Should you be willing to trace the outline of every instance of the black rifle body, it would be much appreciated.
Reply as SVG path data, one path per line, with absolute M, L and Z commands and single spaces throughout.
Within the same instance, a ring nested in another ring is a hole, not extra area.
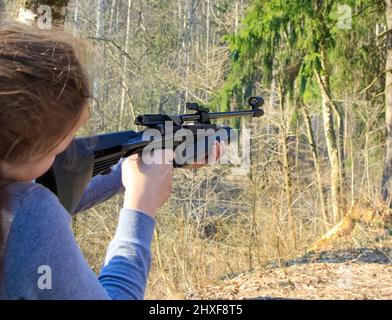
M 161 136 L 153 140 L 144 130 L 139 132 L 131 131 L 124 131 L 74 139 L 65 151 L 57 156 L 51 168 L 42 176 L 35 181 L 49 188 L 55 194 L 66 209 L 71 213 L 75 212 L 87 185 L 94 176 L 107 174 L 111 172 L 111 168 L 122 159 L 134 154 L 141 154 L 147 145 L 155 149 L 171 147 L 176 153 L 176 148 L 181 144 L 191 140 L 192 146 L 187 146 L 188 151 L 193 148 L 194 152 L 190 152 L 185 160 L 180 163 L 173 162 L 175 167 L 181 167 L 192 163 L 208 155 L 213 143 L 217 140 L 229 144 L 234 132 L 231 127 L 220 127 L 215 124 L 211 124 L 211 120 L 222 118 L 228 118 L 246 116 L 258 117 L 263 115 L 263 110 L 259 107 L 264 103 L 261 97 L 250 98 L 251 111 L 241 111 L 221 113 L 209 113 L 207 109 L 200 107 L 196 104 L 187 104 L 188 109 L 195 110 L 196 114 L 190 114 L 170 116 L 166 115 L 143 115 L 136 118 L 135 123 L 160 132 Z M 166 121 L 173 121 L 172 134 L 166 135 L 164 131 Z M 183 137 L 183 139 L 174 139 L 176 134 Z M 200 135 L 198 129 L 203 129 L 204 134 Z M 203 155 L 197 154 L 198 150 L 203 150 Z M 251 104 L 252 99 L 260 99 Z M 190 134 L 194 139 L 188 139 Z M 195 124 L 186 124 L 193 121 Z

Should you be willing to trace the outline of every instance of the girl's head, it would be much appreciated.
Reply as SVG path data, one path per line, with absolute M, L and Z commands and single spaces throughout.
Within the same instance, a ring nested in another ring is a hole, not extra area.
M 4 231 L 1 227 L 7 205 L 7 198 L 5 185 L 11 181 L 31 181 L 46 172 L 52 164 L 56 155 L 66 148 L 78 129 L 88 116 L 89 83 L 71 42 L 63 40 L 66 34 L 40 30 L 36 30 L 16 24 L 0 24 L 0 274 L 3 264 L 2 257 L 4 241 Z
M 4 180 L 18 181 L 23 180 L 27 181 L 35 179 L 44 173 L 52 164 L 56 155 L 64 150 L 88 115 L 87 101 L 90 95 L 88 80 L 71 43 L 63 40 L 64 34 L 40 30 L 32 30 L 16 24 L 0 25 L 0 177 Z

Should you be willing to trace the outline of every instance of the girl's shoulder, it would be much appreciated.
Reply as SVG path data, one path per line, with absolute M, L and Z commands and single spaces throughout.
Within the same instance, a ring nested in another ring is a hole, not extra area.
M 38 188 L 43 187 L 43 186 L 33 181 L 29 182 L 25 182 L 21 181 L 22 182 L 15 182 L 8 184 L 6 188 L 7 192 L 7 196 L 12 200 L 18 200 L 22 198 L 27 194 Z
M 58 202 L 57 197 L 48 189 L 42 185 L 32 181 L 30 182 L 15 182 L 10 184 L 6 186 L 7 196 L 8 202 L 12 212 L 17 210 L 22 207 L 27 208 L 31 208 L 37 205 L 43 205 L 46 201 L 54 202 Z
M 69 244 L 73 237 L 70 226 L 71 219 L 68 213 L 60 203 L 57 198 L 50 190 L 39 184 L 32 182 L 18 182 L 7 185 L 7 195 L 10 209 L 7 215 L 5 251 L 5 270 L 6 298 L 15 299 L 21 297 L 29 299 L 38 297 L 37 284 L 37 266 L 45 264 L 49 264 L 54 267 L 63 262 L 58 255 L 60 248 L 65 247 Z
M 3 216 L 6 234 L 7 235 L 15 221 L 15 220 L 24 225 L 30 223 L 37 225 L 36 221 L 49 220 L 61 218 L 60 221 L 67 222 L 71 220 L 70 217 L 55 195 L 48 189 L 40 184 L 33 182 L 17 182 L 9 184 L 6 188 L 9 211 L 7 215 Z

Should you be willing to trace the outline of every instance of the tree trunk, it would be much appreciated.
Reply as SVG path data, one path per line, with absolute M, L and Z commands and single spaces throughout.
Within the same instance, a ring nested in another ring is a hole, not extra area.
M 122 83 L 122 85 L 121 100 L 119 114 L 118 126 L 118 130 L 122 129 L 124 115 L 125 105 L 126 95 L 128 90 L 127 79 L 126 81 L 127 75 L 128 61 L 127 57 L 124 56 L 123 61 Z M 130 35 L 131 22 L 132 4 L 132 0 L 128 0 L 127 21 L 126 33 L 125 40 L 124 50 L 127 54 L 128 52 L 129 41 Z M 134 119 L 134 114 L 133 117 Z
M 79 0 L 75 0 L 74 7 L 73 17 L 74 27 L 73 26 L 74 34 L 77 36 L 80 30 L 80 20 L 79 13 L 80 7 Z
M 207 6 L 206 11 L 206 47 L 205 51 L 206 57 L 206 82 L 208 83 L 209 64 L 209 58 L 210 32 L 210 0 L 207 0 L 206 5 Z
M 311 119 L 306 109 L 306 105 L 301 107 L 306 127 L 308 139 L 309 144 L 311 148 L 314 165 L 316 173 L 320 201 L 322 217 L 324 221 L 324 223 L 328 223 L 327 206 L 326 201 L 323 190 L 320 163 L 319 157 L 315 140 L 312 128 Z
M 337 126 L 337 144 L 339 160 L 340 185 L 340 204 L 341 208 L 345 207 L 344 195 L 345 193 L 345 182 L 346 178 L 345 171 L 345 143 L 344 145 L 345 139 L 345 118 L 343 113 L 340 107 L 338 107 L 336 103 L 332 100 L 329 89 L 329 83 L 328 88 L 329 99 L 331 103 L 335 117 Z
M 383 176 L 382 179 L 382 197 L 384 201 L 391 205 L 392 177 L 392 0 L 386 0 L 386 17 L 388 33 L 386 39 L 387 43 L 386 44 L 387 49 L 386 62 L 386 69 L 385 92 L 385 111 L 386 133 L 386 153 Z
M 105 33 L 104 26 L 105 28 L 105 20 L 106 0 L 97 0 L 96 15 L 96 28 L 95 35 L 98 40 L 104 37 Z M 93 113 L 94 117 L 91 119 L 90 123 L 92 127 L 94 133 L 97 134 L 103 127 L 103 119 L 105 118 L 103 114 L 103 109 L 100 109 L 98 105 L 93 104 Z M 102 64 L 94 70 L 93 91 L 93 96 L 100 101 L 100 97 L 102 92 L 100 78 L 101 80 L 101 74 L 104 68 Z M 97 48 L 101 64 L 105 58 L 105 48 Z
M 279 102 L 281 119 L 280 132 L 280 143 L 282 147 L 282 153 L 283 171 L 285 187 L 285 194 L 287 206 L 288 226 L 291 239 L 291 243 L 293 243 L 295 249 L 296 243 L 296 235 L 294 222 L 292 208 L 292 179 L 290 170 L 289 159 L 289 150 L 287 142 L 287 127 L 285 113 L 285 101 L 284 92 L 279 84 Z
M 113 0 L 111 4 L 110 15 L 109 27 L 108 34 L 111 35 L 113 34 L 114 27 L 115 21 L 115 16 L 117 5 L 117 0 Z
M 235 7 L 235 15 L 234 30 L 236 36 L 238 32 L 239 20 L 239 2 L 240 1 L 236 0 Z
M 325 66 L 325 54 L 322 54 L 323 58 L 322 64 L 322 71 L 316 71 L 316 75 L 322 98 L 322 107 L 324 128 L 331 170 L 330 174 L 331 194 L 331 200 L 333 216 L 333 223 L 336 223 L 341 217 L 340 199 L 341 185 L 341 177 L 339 155 L 334 125 L 334 120 L 332 106 L 330 96 L 328 90 L 328 78 Z

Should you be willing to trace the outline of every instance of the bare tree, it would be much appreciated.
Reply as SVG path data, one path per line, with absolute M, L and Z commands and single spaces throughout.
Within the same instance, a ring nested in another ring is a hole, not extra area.
M 382 196 L 384 201 L 391 203 L 392 181 L 392 0 L 386 0 L 386 16 L 387 26 L 388 30 L 386 40 L 386 47 L 387 51 L 386 60 L 386 67 L 385 90 L 385 116 L 387 136 L 386 137 L 386 153 L 383 176 L 382 179 Z
M 127 76 L 128 62 L 128 58 L 124 55 L 123 62 L 122 83 L 121 98 L 119 114 L 118 126 L 120 129 L 123 123 L 124 113 L 124 112 L 126 100 L 126 96 L 128 91 Z M 132 4 L 132 0 L 128 0 L 127 15 L 126 31 L 124 49 L 125 53 L 128 53 L 130 37 L 131 24 Z M 133 119 L 135 118 L 135 114 L 132 114 Z M 130 109 L 133 110 L 133 108 Z

